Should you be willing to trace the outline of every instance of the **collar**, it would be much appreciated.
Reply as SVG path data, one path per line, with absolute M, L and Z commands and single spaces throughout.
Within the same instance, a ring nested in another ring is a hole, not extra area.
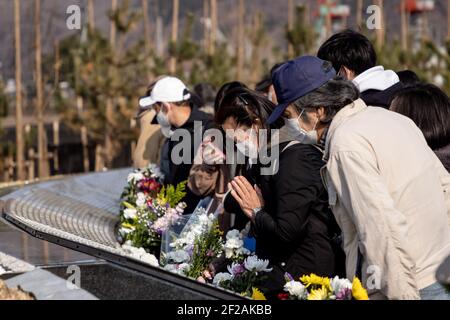
M 362 99 L 358 99 L 343 108 L 336 114 L 331 123 L 327 133 L 325 144 L 324 161 L 327 162 L 329 158 L 329 154 L 330 146 L 333 136 L 338 127 L 349 118 L 355 114 L 367 108 L 367 106 Z
M 381 91 L 385 90 L 399 82 L 400 82 L 398 75 L 394 71 L 390 70 L 385 70 L 383 66 L 376 66 L 363 72 L 353 79 L 353 83 L 359 88 L 360 92 L 364 92 L 371 89 Z

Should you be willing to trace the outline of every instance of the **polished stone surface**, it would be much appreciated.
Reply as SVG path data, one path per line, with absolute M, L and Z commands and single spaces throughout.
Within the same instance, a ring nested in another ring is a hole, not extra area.
M 86 291 L 74 286 L 68 284 L 66 280 L 55 275 L 45 270 L 39 269 L 35 269 L 35 270 L 13 277 L 5 281 L 6 285 L 10 288 L 15 288 L 19 286 L 24 291 L 32 293 L 37 300 L 98 300 L 98 298 Z
M 34 238 L 23 232 L 15 229 L 1 222 L 0 223 L 0 252 L 6 255 L 11 256 L 24 261 L 30 264 L 39 266 L 66 263 L 71 263 L 87 261 L 95 261 L 96 259 L 91 256 L 75 251 L 44 241 Z

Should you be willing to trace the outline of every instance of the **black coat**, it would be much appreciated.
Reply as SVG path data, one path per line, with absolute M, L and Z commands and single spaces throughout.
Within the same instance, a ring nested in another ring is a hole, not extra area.
M 269 259 L 274 269 L 266 285 L 266 292 L 271 293 L 281 292 L 284 285 L 284 273 L 288 272 L 295 278 L 313 273 L 322 276 L 344 275 L 344 264 L 345 258 L 338 242 L 340 231 L 328 204 L 328 196 L 321 179 L 320 170 L 325 164 L 322 159 L 323 153 L 313 145 L 295 144 L 284 150 L 280 155 L 278 172 L 274 175 L 260 176 L 259 183 L 265 202 L 264 209 L 257 214 L 253 229 L 256 239 L 256 252 L 259 258 Z M 289 142 L 280 144 L 280 153 Z
M 191 139 L 189 160 L 188 163 L 175 164 L 171 156 L 173 150 L 178 144 L 183 143 L 183 139 L 176 141 L 173 139 L 168 139 L 167 153 L 165 156 L 168 162 L 168 168 L 169 174 L 165 178 L 165 184 L 170 184 L 175 186 L 181 182 L 188 180 L 190 172 L 196 152 L 202 141 L 204 132 L 209 129 L 213 128 L 213 123 L 212 116 L 201 111 L 194 107 L 191 112 L 190 116 L 186 122 L 179 128 L 172 127 L 172 130 L 183 129 L 188 131 Z M 187 188 L 187 195 L 183 200 L 188 205 L 184 212 L 189 215 L 194 210 L 201 198 L 200 196 L 195 195 L 192 191 Z M 200 139 L 195 141 L 194 136 L 194 123 L 197 121 L 202 123 L 202 133 Z M 183 156 L 183 152 L 181 151 L 179 156 Z M 196 141 L 198 145 L 195 145 Z
M 399 82 L 382 91 L 378 90 L 372 89 L 367 90 L 361 93 L 361 98 L 368 106 L 372 106 L 381 107 L 387 109 L 389 109 L 392 101 L 395 96 L 400 90 L 404 88 L 404 85 L 400 82 Z

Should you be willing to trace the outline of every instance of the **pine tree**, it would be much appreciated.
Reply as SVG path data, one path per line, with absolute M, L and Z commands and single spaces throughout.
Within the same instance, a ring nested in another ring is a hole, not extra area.
M 144 46 L 143 39 L 137 40 L 125 46 L 127 35 L 133 31 L 140 21 L 141 16 L 138 11 L 129 9 L 129 1 L 123 1 L 121 6 L 109 13 L 110 18 L 115 27 L 117 34 L 117 44 L 113 48 L 113 43 L 97 30 L 89 30 L 88 41 L 74 41 L 72 37 L 61 42 L 61 57 L 62 61 L 61 72 L 74 88 L 75 94 L 83 98 L 83 108 L 81 112 L 74 107 L 70 108 L 65 107 L 59 108 L 66 123 L 72 128 L 78 130 L 84 125 L 87 129 L 88 135 L 91 141 L 103 147 L 108 140 L 111 145 L 103 149 L 104 162 L 109 167 L 113 166 L 114 160 L 135 137 L 137 133 L 130 126 L 130 121 L 136 113 L 136 102 L 138 98 L 144 91 L 147 84 L 147 75 L 150 71 L 147 62 L 149 53 L 145 50 L 141 50 Z M 60 94 L 55 97 L 60 106 L 66 106 L 68 102 Z M 108 103 L 112 104 L 107 109 Z
M 305 23 L 306 19 L 305 18 L 306 9 L 305 6 L 296 6 L 296 12 L 294 26 L 293 30 L 289 30 L 289 27 L 286 27 L 286 36 L 289 44 L 292 46 L 294 55 L 286 58 L 293 58 L 298 56 L 312 53 L 312 51 L 316 46 L 315 42 L 316 36 L 314 29 L 310 26 Z

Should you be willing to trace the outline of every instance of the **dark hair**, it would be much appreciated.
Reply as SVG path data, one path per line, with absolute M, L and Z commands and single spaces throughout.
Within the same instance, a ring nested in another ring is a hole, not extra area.
M 217 93 L 214 104 L 214 109 L 215 113 L 216 113 L 225 95 L 231 90 L 237 88 L 246 88 L 248 87 L 244 84 L 238 81 L 232 81 L 234 82 L 229 82 L 224 84 L 219 90 Z
M 268 93 L 269 91 L 269 89 L 272 84 L 272 80 L 270 74 L 268 74 L 264 76 L 262 80 L 261 80 L 256 84 L 255 89 L 257 92 Z
M 397 74 L 399 78 L 401 83 L 405 85 L 412 85 L 416 84 L 420 82 L 420 80 L 417 74 L 414 72 L 410 70 L 402 70 L 404 71 L 397 72 Z
M 229 117 L 233 117 L 236 121 L 238 125 L 244 125 L 251 127 L 258 118 L 261 121 L 263 128 L 270 129 L 268 128 L 276 129 L 280 128 L 284 125 L 284 121 L 280 118 L 272 125 L 267 125 L 267 120 L 274 110 L 276 106 L 262 94 L 244 87 L 240 87 L 231 90 L 224 96 L 215 115 L 215 120 L 217 125 L 222 125 Z
M 450 142 L 450 98 L 440 89 L 436 85 L 421 83 L 413 86 L 407 87 L 398 92 L 392 101 L 390 110 L 404 115 L 412 119 L 415 123 L 422 131 L 429 146 L 434 150 L 447 146 Z
M 296 100 L 293 104 L 300 113 L 303 109 L 324 107 L 326 111 L 327 119 L 321 121 L 325 123 L 330 122 L 339 110 L 350 104 L 359 98 L 360 94 L 356 86 L 350 81 L 345 80 L 339 77 L 330 80 L 320 87 L 319 88 Z
M 376 65 L 377 59 L 375 50 L 371 42 L 363 35 L 357 32 L 350 30 L 346 30 L 330 37 L 319 49 L 317 56 L 321 59 L 330 61 L 338 73 L 343 65 L 358 75 Z
M 204 105 L 213 105 L 215 100 L 216 94 L 215 88 L 211 84 L 207 83 L 200 83 L 196 85 L 195 85 L 193 89 L 193 91 L 201 100 L 201 104 Z

